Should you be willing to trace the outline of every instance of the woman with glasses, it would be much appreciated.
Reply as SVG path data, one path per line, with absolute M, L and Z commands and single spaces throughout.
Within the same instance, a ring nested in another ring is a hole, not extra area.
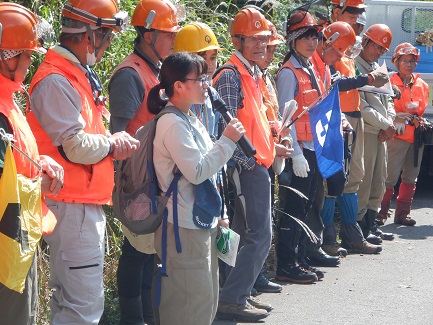
M 386 188 L 377 220 L 378 223 L 384 224 L 387 218 L 391 200 L 394 194 L 394 187 L 398 180 L 401 172 L 401 182 L 397 199 L 394 219 L 394 223 L 409 226 L 414 226 L 416 222 L 410 215 L 411 206 L 422 159 L 424 146 L 420 147 L 417 154 L 418 162 L 415 167 L 414 161 L 415 157 L 414 153 L 415 127 L 416 120 L 423 115 L 428 103 L 428 85 L 414 71 L 420 58 L 420 51 L 409 43 L 401 43 L 395 49 L 392 58 L 392 62 L 396 67 L 398 72 L 391 77 L 391 83 L 396 86 L 401 91 L 401 95 L 400 99 L 394 98 L 394 108 L 396 112 L 396 117 L 394 121 L 395 131 L 393 138 L 387 141 L 388 153 Z
M 280 281 L 287 281 L 297 283 L 312 283 L 323 277 L 323 273 L 309 266 L 305 260 L 307 235 L 302 229 L 290 216 L 305 221 L 313 200 L 318 183 L 318 172 L 311 129 L 308 114 L 304 114 L 292 126 L 291 134 L 293 139 L 293 152 L 289 163 L 293 171 L 290 187 L 302 193 L 305 197 L 301 197 L 293 191 L 286 191 L 284 209 L 285 214 L 281 216 L 278 230 L 279 234 L 279 239 L 277 247 L 277 268 L 276 279 Z M 290 50 L 286 56 L 285 61 L 277 76 L 278 105 L 281 113 L 288 101 L 295 99 L 298 104 L 298 109 L 293 118 L 295 118 L 302 112 L 304 107 L 311 105 L 324 91 L 323 81 L 318 77 L 310 60 L 315 52 L 318 45 L 318 26 L 314 18 L 308 12 L 300 11 L 290 16 L 288 21 L 287 34 Z
M 154 164 L 159 186 L 166 193 L 173 178 L 173 170 L 177 167 L 182 174 L 178 184 L 177 206 L 173 206 L 173 197 L 168 200 L 168 217 L 166 243 L 166 249 L 162 240 L 164 231 L 162 226 L 155 232 L 155 248 L 159 257 L 166 252 L 166 272 L 169 277 L 162 277 L 159 316 L 161 325 L 180 324 L 211 324 L 216 312 L 218 297 L 218 265 L 216 256 L 215 231 L 219 216 L 214 216 L 211 229 L 201 229 L 193 220 L 193 207 L 196 201 L 194 187 L 209 179 L 214 179 L 215 175 L 232 156 L 238 140 L 246 132 L 238 119 L 233 119 L 227 126 L 220 139 L 213 143 L 204 126 L 190 109 L 193 104 L 203 104 L 207 95 L 208 81 L 206 76 L 207 64 L 200 56 L 180 51 L 167 57 L 162 64 L 160 75 L 160 83 L 150 90 L 148 101 L 149 112 L 156 115 L 168 106 L 179 110 L 180 115 L 169 113 L 164 115 L 158 120 L 154 142 Z M 178 222 L 178 230 L 181 246 L 181 253 L 177 253 L 175 236 L 177 229 L 174 225 L 174 208 L 177 208 Z M 161 98 L 160 91 L 164 91 Z

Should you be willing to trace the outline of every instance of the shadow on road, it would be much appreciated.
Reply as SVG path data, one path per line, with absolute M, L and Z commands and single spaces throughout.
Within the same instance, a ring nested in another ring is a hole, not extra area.
M 409 239 L 422 240 L 428 237 L 433 237 L 433 225 L 417 225 L 414 227 L 408 227 L 400 225 L 393 224 L 390 224 L 380 227 L 381 231 L 388 232 L 395 234 L 398 238 L 403 239 Z

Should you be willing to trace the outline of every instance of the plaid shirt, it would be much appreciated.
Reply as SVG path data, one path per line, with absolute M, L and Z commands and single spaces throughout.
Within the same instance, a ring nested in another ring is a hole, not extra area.
M 235 118 L 237 117 L 237 110 L 242 109 L 243 103 L 243 95 L 241 89 L 240 79 L 232 70 L 226 69 L 221 73 L 214 86 L 226 104 L 229 113 Z M 232 158 L 243 168 L 250 170 L 254 169 L 255 163 L 256 161 L 254 157 L 248 158 L 241 149 L 239 145 L 237 145 Z M 248 64 L 243 63 L 245 67 L 252 77 L 254 77 L 257 81 L 258 75 L 258 67 L 254 66 L 254 73 L 251 69 Z M 239 52 L 235 51 L 235 53 L 242 62 L 246 61 Z M 226 122 L 222 119 L 224 126 L 226 126 Z

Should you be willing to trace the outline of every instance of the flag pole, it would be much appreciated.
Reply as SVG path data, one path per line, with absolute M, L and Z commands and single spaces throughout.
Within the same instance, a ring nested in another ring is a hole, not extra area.
M 35 161 L 18 147 L 16 145 L 15 146 L 13 142 L 16 141 L 13 137 L 13 135 L 8 133 L 2 128 L 0 128 L 0 135 L 2 140 L 7 142 L 15 149 L 19 152 L 32 163 L 40 170 L 42 170 L 42 166 Z

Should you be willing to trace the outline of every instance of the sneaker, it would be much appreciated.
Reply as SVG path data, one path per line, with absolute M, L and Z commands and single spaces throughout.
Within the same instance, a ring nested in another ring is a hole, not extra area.
M 261 273 L 260 273 L 255 283 L 253 288 L 255 288 L 257 292 L 270 293 L 278 293 L 282 291 L 282 286 L 278 284 L 274 283 L 270 281 Z
M 324 278 L 324 273 L 321 271 L 313 267 L 308 264 L 300 264 L 299 266 L 306 270 L 316 274 L 316 275 L 318 279 L 319 280 Z
M 363 240 L 365 241 L 348 244 L 342 241 L 342 245 L 346 248 L 352 253 L 357 254 L 376 254 L 382 251 L 382 246 L 380 245 L 374 245 L 369 243 L 365 240 Z
M 347 256 L 347 251 L 344 247 L 343 249 L 338 242 L 336 242 L 332 244 L 323 244 L 321 247 L 326 254 L 332 256 L 340 256 L 344 257 Z
M 216 316 L 218 319 L 225 320 L 237 321 L 246 322 L 254 322 L 265 318 L 269 315 L 267 311 L 263 309 L 258 309 L 253 306 L 247 302 L 244 304 L 238 304 L 226 303 L 219 300 Z
M 298 266 L 290 266 L 283 268 L 278 268 L 276 274 L 276 279 L 279 281 L 284 281 L 296 283 L 307 284 L 316 282 L 318 279 L 317 275 L 314 273 L 304 269 Z
M 263 309 L 269 312 L 273 310 L 273 308 L 270 304 L 262 302 L 258 298 L 250 296 L 250 297 L 247 298 L 247 302 L 257 309 Z

